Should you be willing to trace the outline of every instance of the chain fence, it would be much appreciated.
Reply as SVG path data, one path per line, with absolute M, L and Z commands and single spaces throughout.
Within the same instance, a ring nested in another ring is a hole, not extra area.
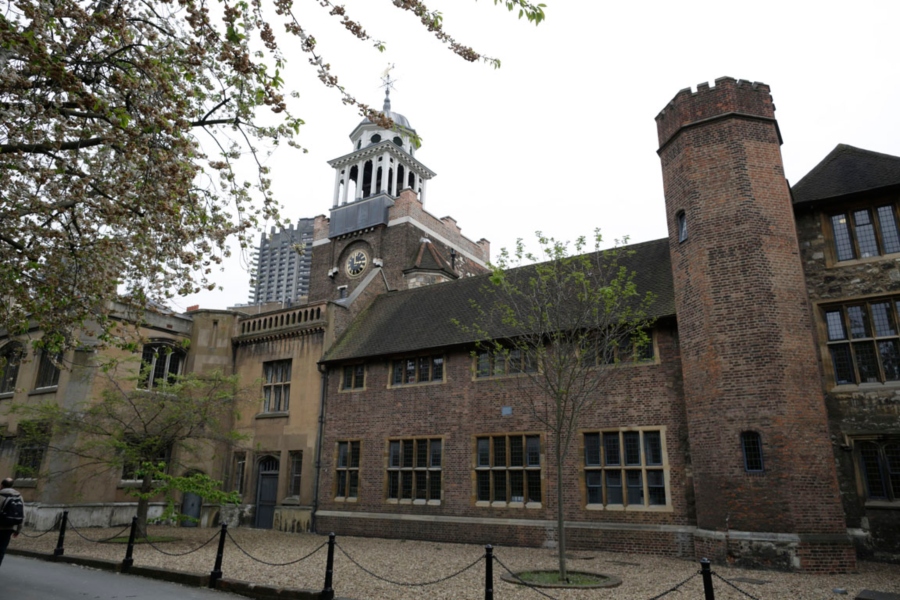
M 121 538 L 124 532 L 130 529 L 130 525 L 126 526 L 121 530 L 117 533 L 111 536 L 105 538 L 99 539 L 92 539 L 84 535 L 76 528 L 74 524 L 68 522 L 68 527 L 80 537 L 86 541 L 94 543 L 108 543 L 117 538 Z
M 336 544 L 336 546 L 347 559 L 365 573 L 381 581 L 394 585 L 406 587 L 422 587 L 429 586 L 444 582 L 461 575 L 472 568 L 484 559 L 484 554 L 468 565 L 453 573 L 435 580 L 415 583 L 413 582 L 401 582 L 392 580 L 377 574 L 363 566 L 345 551 L 340 545 Z
M 328 544 L 327 540 L 303 557 L 290 561 L 282 563 L 272 563 L 258 558 L 252 555 L 242 547 L 238 543 L 233 537 L 230 532 L 226 532 L 228 537 L 239 551 L 252 560 L 261 564 L 273 567 L 283 567 L 293 565 L 303 561 L 311 557 Z
M 288 567 L 309 559 L 326 547 L 328 548 L 325 570 L 325 583 L 319 597 L 323 600 L 334 600 L 335 595 L 332 585 L 334 573 L 334 548 L 338 549 L 347 560 L 367 575 L 387 584 L 408 588 L 434 586 L 463 575 L 484 560 L 484 600 L 494 600 L 493 566 L 494 561 L 517 582 L 540 596 L 553 600 L 559 599 L 542 590 L 540 586 L 524 580 L 493 553 L 493 546 L 487 545 L 483 554 L 465 566 L 447 575 L 432 580 L 417 582 L 399 581 L 378 573 L 363 565 L 346 550 L 336 542 L 335 534 L 331 533 L 327 540 L 302 557 L 281 563 L 267 561 L 253 555 L 238 542 L 228 530 L 227 524 L 223 523 L 218 531 L 200 545 L 184 552 L 169 552 L 159 547 L 144 533 L 142 537 L 147 546 L 153 550 L 169 557 L 181 557 L 201 550 L 218 538 L 218 546 L 214 567 L 209 576 L 209 587 L 215 588 L 223 576 L 222 565 L 227 539 L 237 548 L 237 550 L 253 561 L 272 567 Z M 133 552 L 137 537 L 138 519 L 133 517 L 131 525 L 125 527 L 114 535 L 100 539 L 93 539 L 81 533 L 78 528 L 68 522 L 68 511 L 64 511 L 59 524 L 59 538 L 53 556 L 62 556 L 64 552 L 64 543 L 67 526 L 85 541 L 101 544 L 122 538 L 122 534 L 130 528 L 125 558 L 121 563 L 122 571 L 128 571 L 134 563 Z M 693 573 L 683 581 L 647 600 L 658 600 L 670 594 L 680 592 L 682 587 L 695 578 L 702 576 L 705 600 L 715 600 L 713 577 L 751 600 L 760 600 L 711 570 L 709 561 L 704 558 L 701 562 L 701 570 Z M 32 538 L 38 538 L 50 533 L 52 529 L 37 535 L 24 534 Z

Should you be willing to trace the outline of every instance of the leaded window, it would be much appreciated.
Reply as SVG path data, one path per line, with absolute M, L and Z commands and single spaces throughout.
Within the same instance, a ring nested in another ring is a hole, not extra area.
M 349 365 L 344 367 L 343 370 L 342 389 L 346 390 L 353 389 L 361 389 L 364 387 L 365 373 L 365 364 L 358 364 L 356 365 Z
M 741 432 L 741 444 L 745 471 L 749 473 L 756 472 L 763 472 L 764 470 L 762 441 L 761 436 L 758 432 L 750 431 Z
M 335 496 L 339 498 L 356 498 L 358 495 L 359 479 L 360 457 L 360 441 L 339 441 L 337 447 L 337 454 L 335 478 L 336 480 L 336 489 Z
M 658 506 L 667 504 L 666 469 L 664 462 L 664 442 L 661 430 L 609 430 L 584 433 L 584 464 L 587 505 L 599 506 L 620 505 L 627 506 Z
M 246 453 L 242 452 L 234 453 L 234 466 L 233 473 L 232 490 L 242 495 L 244 491 L 244 483 L 246 468 Z
M 263 394 L 263 412 L 285 412 L 289 410 L 291 372 L 292 360 L 269 361 L 263 364 L 264 373 Z
M 520 348 L 504 348 L 480 351 L 476 356 L 476 364 L 475 373 L 477 378 L 496 377 L 500 376 L 515 375 L 523 373 L 536 372 L 537 368 L 534 352 L 524 350 Z
M 894 439 L 856 441 L 856 446 L 860 464 L 861 473 L 868 499 L 896 502 L 900 502 L 900 440 Z
M 836 214 L 830 216 L 836 259 L 840 261 L 871 257 L 900 252 L 900 234 L 895 205 L 883 205 L 876 207 L 859 209 Z
M 388 440 L 388 457 L 387 478 L 389 499 L 404 500 L 440 501 L 442 488 L 442 440 L 433 438 Z
M 900 301 L 892 298 L 866 301 L 824 309 L 827 332 L 827 342 L 835 377 L 836 384 L 875 383 L 889 381 L 900 381 L 900 330 L 898 326 L 898 313 Z
M 540 435 L 515 434 L 513 435 L 487 436 L 476 438 L 476 496 L 478 501 L 497 503 L 542 503 L 541 466 L 541 454 Z
M 408 358 L 392 361 L 392 386 L 420 383 L 444 382 L 444 355 L 433 355 Z

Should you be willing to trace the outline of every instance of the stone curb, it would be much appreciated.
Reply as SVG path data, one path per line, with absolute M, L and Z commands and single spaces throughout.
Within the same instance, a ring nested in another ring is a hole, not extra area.
M 210 574 L 173 571 L 154 567 L 134 566 L 123 571 L 121 561 L 66 555 L 58 556 L 51 554 L 23 549 L 9 548 L 7 554 L 54 562 L 61 562 L 108 571 L 177 583 L 193 587 L 208 587 Z M 216 586 L 218 590 L 262 600 L 320 600 L 321 591 L 274 587 L 235 579 L 221 578 Z M 335 600 L 351 600 L 349 599 L 336 597 Z

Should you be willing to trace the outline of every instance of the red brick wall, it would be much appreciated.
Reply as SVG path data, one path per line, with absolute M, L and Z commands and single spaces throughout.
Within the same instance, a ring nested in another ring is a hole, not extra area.
M 390 360 L 375 360 L 366 365 L 365 390 L 340 391 L 340 368 L 329 371 L 319 504 L 320 510 L 481 519 L 526 519 L 551 522 L 550 530 L 556 525 L 556 482 L 550 436 L 527 408 L 515 378 L 473 379 L 473 359 L 465 349 L 445 354 L 445 382 L 389 388 Z M 647 530 L 630 532 L 574 528 L 569 531 L 575 547 L 606 547 L 677 555 L 685 543 L 675 543 L 676 534 L 655 530 L 654 526 L 682 526 L 689 528 L 694 524 L 679 362 L 673 322 L 661 322 L 656 335 L 657 363 L 622 366 L 595 406 L 584 415 L 578 430 L 630 427 L 664 427 L 669 473 L 670 510 L 587 510 L 584 489 L 582 435 L 576 435 L 565 462 L 564 499 L 568 523 L 605 523 L 649 526 Z M 541 508 L 475 506 L 475 436 L 521 432 L 541 434 L 543 499 Z M 538 545 L 555 535 L 544 526 L 433 523 L 320 517 L 318 530 L 357 535 L 385 535 L 391 537 L 427 537 L 449 541 Z M 443 441 L 443 497 L 440 505 L 400 504 L 386 501 L 387 438 L 400 437 L 441 437 Z M 336 443 L 345 440 L 361 440 L 360 490 L 357 502 L 334 501 L 334 476 Z M 502 416 L 502 406 L 512 406 L 512 415 Z
M 712 88 L 699 85 L 696 94 L 683 89 L 657 118 L 670 238 L 698 524 L 701 529 L 846 534 L 826 418 L 812 324 L 788 189 L 783 173 L 779 136 L 768 86 L 723 78 Z M 745 473 L 739 435 L 746 430 L 758 431 L 762 437 L 766 473 L 755 475 Z M 689 239 L 679 244 L 675 223 L 677 212 L 686 211 Z

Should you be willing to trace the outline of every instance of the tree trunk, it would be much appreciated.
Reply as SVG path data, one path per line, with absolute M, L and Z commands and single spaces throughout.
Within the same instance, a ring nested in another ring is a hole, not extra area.
M 568 581 L 566 558 L 566 537 L 564 525 L 563 482 L 563 457 L 561 445 L 561 435 L 557 431 L 555 452 L 556 472 L 557 502 L 557 518 L 558 540 L 559 566 L 559 575 L 560 581 Z
M 147 534 L 147 523 L 149 508 L 149 502 L 153 484 L 152 475 L 148 474 L 143 477 L 141 484 L 141 492 L 138 499 L 137 516 L 138 520 L 137 525 L 137 537 L 145 537 Z

